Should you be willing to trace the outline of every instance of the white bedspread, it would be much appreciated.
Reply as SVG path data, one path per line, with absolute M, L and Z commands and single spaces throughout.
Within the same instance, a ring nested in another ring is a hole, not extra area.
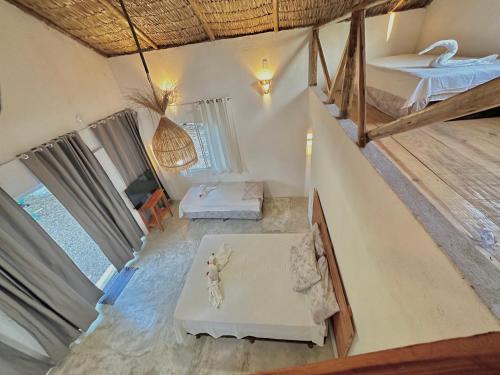
M 247 211 L 254 211 L 259 212 L 261 209 L 261 199 L 252 199 L 242 200 L 245 189 L 245 182 L 229 182 L 217 184 L 217 188 L 211 191 L 204 197 L 199 196 L 200 190 L 199 186 L 191 187 L 181 201 L 179 207 L 179 216 L 183 217 L 184 213 L 196 212 Z
M 442 100 L 496 78 L 500 76 L 500 59 L 493 64 L 457 67 L 431 68 L 427 66 L 435 56 L 429 55 L 425 56 L 411 55 L 399 55 L 373 59 L 367 65 L 367 89 L 369 102 L 385 112 L 390 112 L 391 116 L 398 117 L 425 108 L 429 102 Z M 456 59 L 467 59 L 461 56 Z
M 308 301 L 305 295 L 292 290 L 289 268 L 289 250 L 291 245 L 299 243 L 304 234 L 229 234 L 227 235 L 208 235 L 204 236 L 186 281 L 174 314 L 174 323 L 178 342 L 182 342 L 186 334 L 207 333 L 214 337 L 228 335 L 240 338 L 248 336 L 276 339 L 310 341 L 322 346 L 327 331 L 326 324 L 316 324 L 312 318 Z M 224 243 L 228 244 L 233 250 L 230 261 L 220 274 L 223 284 L 224 301 L 218 309 L 208 303 L 206 285 L 206 261 L 209 255 Z

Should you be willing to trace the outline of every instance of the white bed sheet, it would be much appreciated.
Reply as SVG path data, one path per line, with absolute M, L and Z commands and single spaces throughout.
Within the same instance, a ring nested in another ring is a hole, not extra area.
M 286 340 L 311 341 L 319 345 L 323 345 L 327 330 L 326 324 L 316 324 L 312 319 L 309 304 L 304 294 L 293 291 L 289 268 L 289 250 L 292 245 L 299 243 L 304 234 L 228 234 L 226 235 L 207 235 L 203 237 L 177 305 L 174 315 L 174 322 L 177 340 L 182 343 L 187 333 L 195 334 L 206 333 L 216 338 L 226 335 L 242 338 L 248 336 Z M 211 253 L 224 243 L 230 246 L 233 252 L 228 263 L 221 273 L 224 300 L 218 310 L 208 302 L 206 275 L 206 261 Z
M 245 189 L 245 182 L 229 182 L 227 183 L 218 183 L 216 189 L 211 191 L 204 197 L 199 197 L 200 191 L 199 186 L 191 187 L 181 201 L 179 207 L 179 216 L 183 217 L 185 213 L 210 212 L 241 211 L 251 211 L 260 212 L 261 208 L 261 199 L 252 199 L 244 200 L 242 199 Z
M 459 67 L 429 68 L 428 65 L 435 56 L 429 55 L 422 56 L 416 55 L 398 55 L 373 59 L 367 65 L 367 89 L 370 102 L 383 110 L 385 106 L 395 105 L 387 101 L 394 101 L 394 97 L 401 98 L 398 102 L 398 108 L 393 109 L 389 114 L 393 116 L 399 116 L 423 109 L 429 102 L 447 99 L 456 94 L 470 89 L 500 76 L 500 60 L 492 64 Z M 383 93 L 391 94 L 384 98 Z M 467 59 L 461 56 L 456 59 Z M 384 102 L 378 105 L 377 101 Z

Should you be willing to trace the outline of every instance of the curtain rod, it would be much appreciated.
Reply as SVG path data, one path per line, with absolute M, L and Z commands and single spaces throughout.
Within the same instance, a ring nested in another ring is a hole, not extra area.
M 89 128 L 94 128 L 100 123 L 102 123 L 116 116 L 118 116 L 130 111 L 137 112 L 131 108 L 127 108 L 90 124 L 80 128 L 71 131 L 67 133 L 63 134 L 63 136 L 68 134 L 75 133 L 85 130 Z M 196 104 L 211 100 L 218 100 L 216 99 L 202 99 L 197 101 L 178 103 L 174 103 L 168 106 L 179 106 Z M 27 158 L 28 156 L 25 152 L 12 158 L 0 163 L 0 167 L 19 159 Z M 60 136 L 46 142 L 42 143 L 42 146 L 58 140 Z M 29 150 L 35 152 L 43 150 L 40 146 Z M 226 97 L 223 99 L 232 100 L 232 97 Z

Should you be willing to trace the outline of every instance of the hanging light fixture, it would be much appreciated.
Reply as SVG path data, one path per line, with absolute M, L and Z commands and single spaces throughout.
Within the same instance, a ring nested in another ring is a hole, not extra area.
M 152 141 L 152 146 L 153 152 L 159 164 L 170 172 L 178 173 L 189 168 L 198 162 L 197 154 L 192 140 L 185 130 L 166 117 L 165 113 L 169 104 L 172 100 L 174 93 L 174 89 L 161 89 L 155 86 L 152 81 L 150 76 L 148 67 L 141 48 L 133 25 L 127 11 L 123 0 L 119 0 L 121 6 L 130 28 L 149 83 L 151 87 L 151 92 L 137 91 L 129 95 L 129 99 L 142 106 L 159 114 L 160 119 Z

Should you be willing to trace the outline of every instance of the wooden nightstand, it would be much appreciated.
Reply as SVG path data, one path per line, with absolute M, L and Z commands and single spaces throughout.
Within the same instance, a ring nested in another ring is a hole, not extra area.
M 173 216 L 170 206 L 170 204 L 164 193 L 163 189 L 157 189 L 139 209 L 139 213 L 147 228 L 150 230 L 158 227 L 161 231 L 165 231 L 162 222 L 167 213 Z

